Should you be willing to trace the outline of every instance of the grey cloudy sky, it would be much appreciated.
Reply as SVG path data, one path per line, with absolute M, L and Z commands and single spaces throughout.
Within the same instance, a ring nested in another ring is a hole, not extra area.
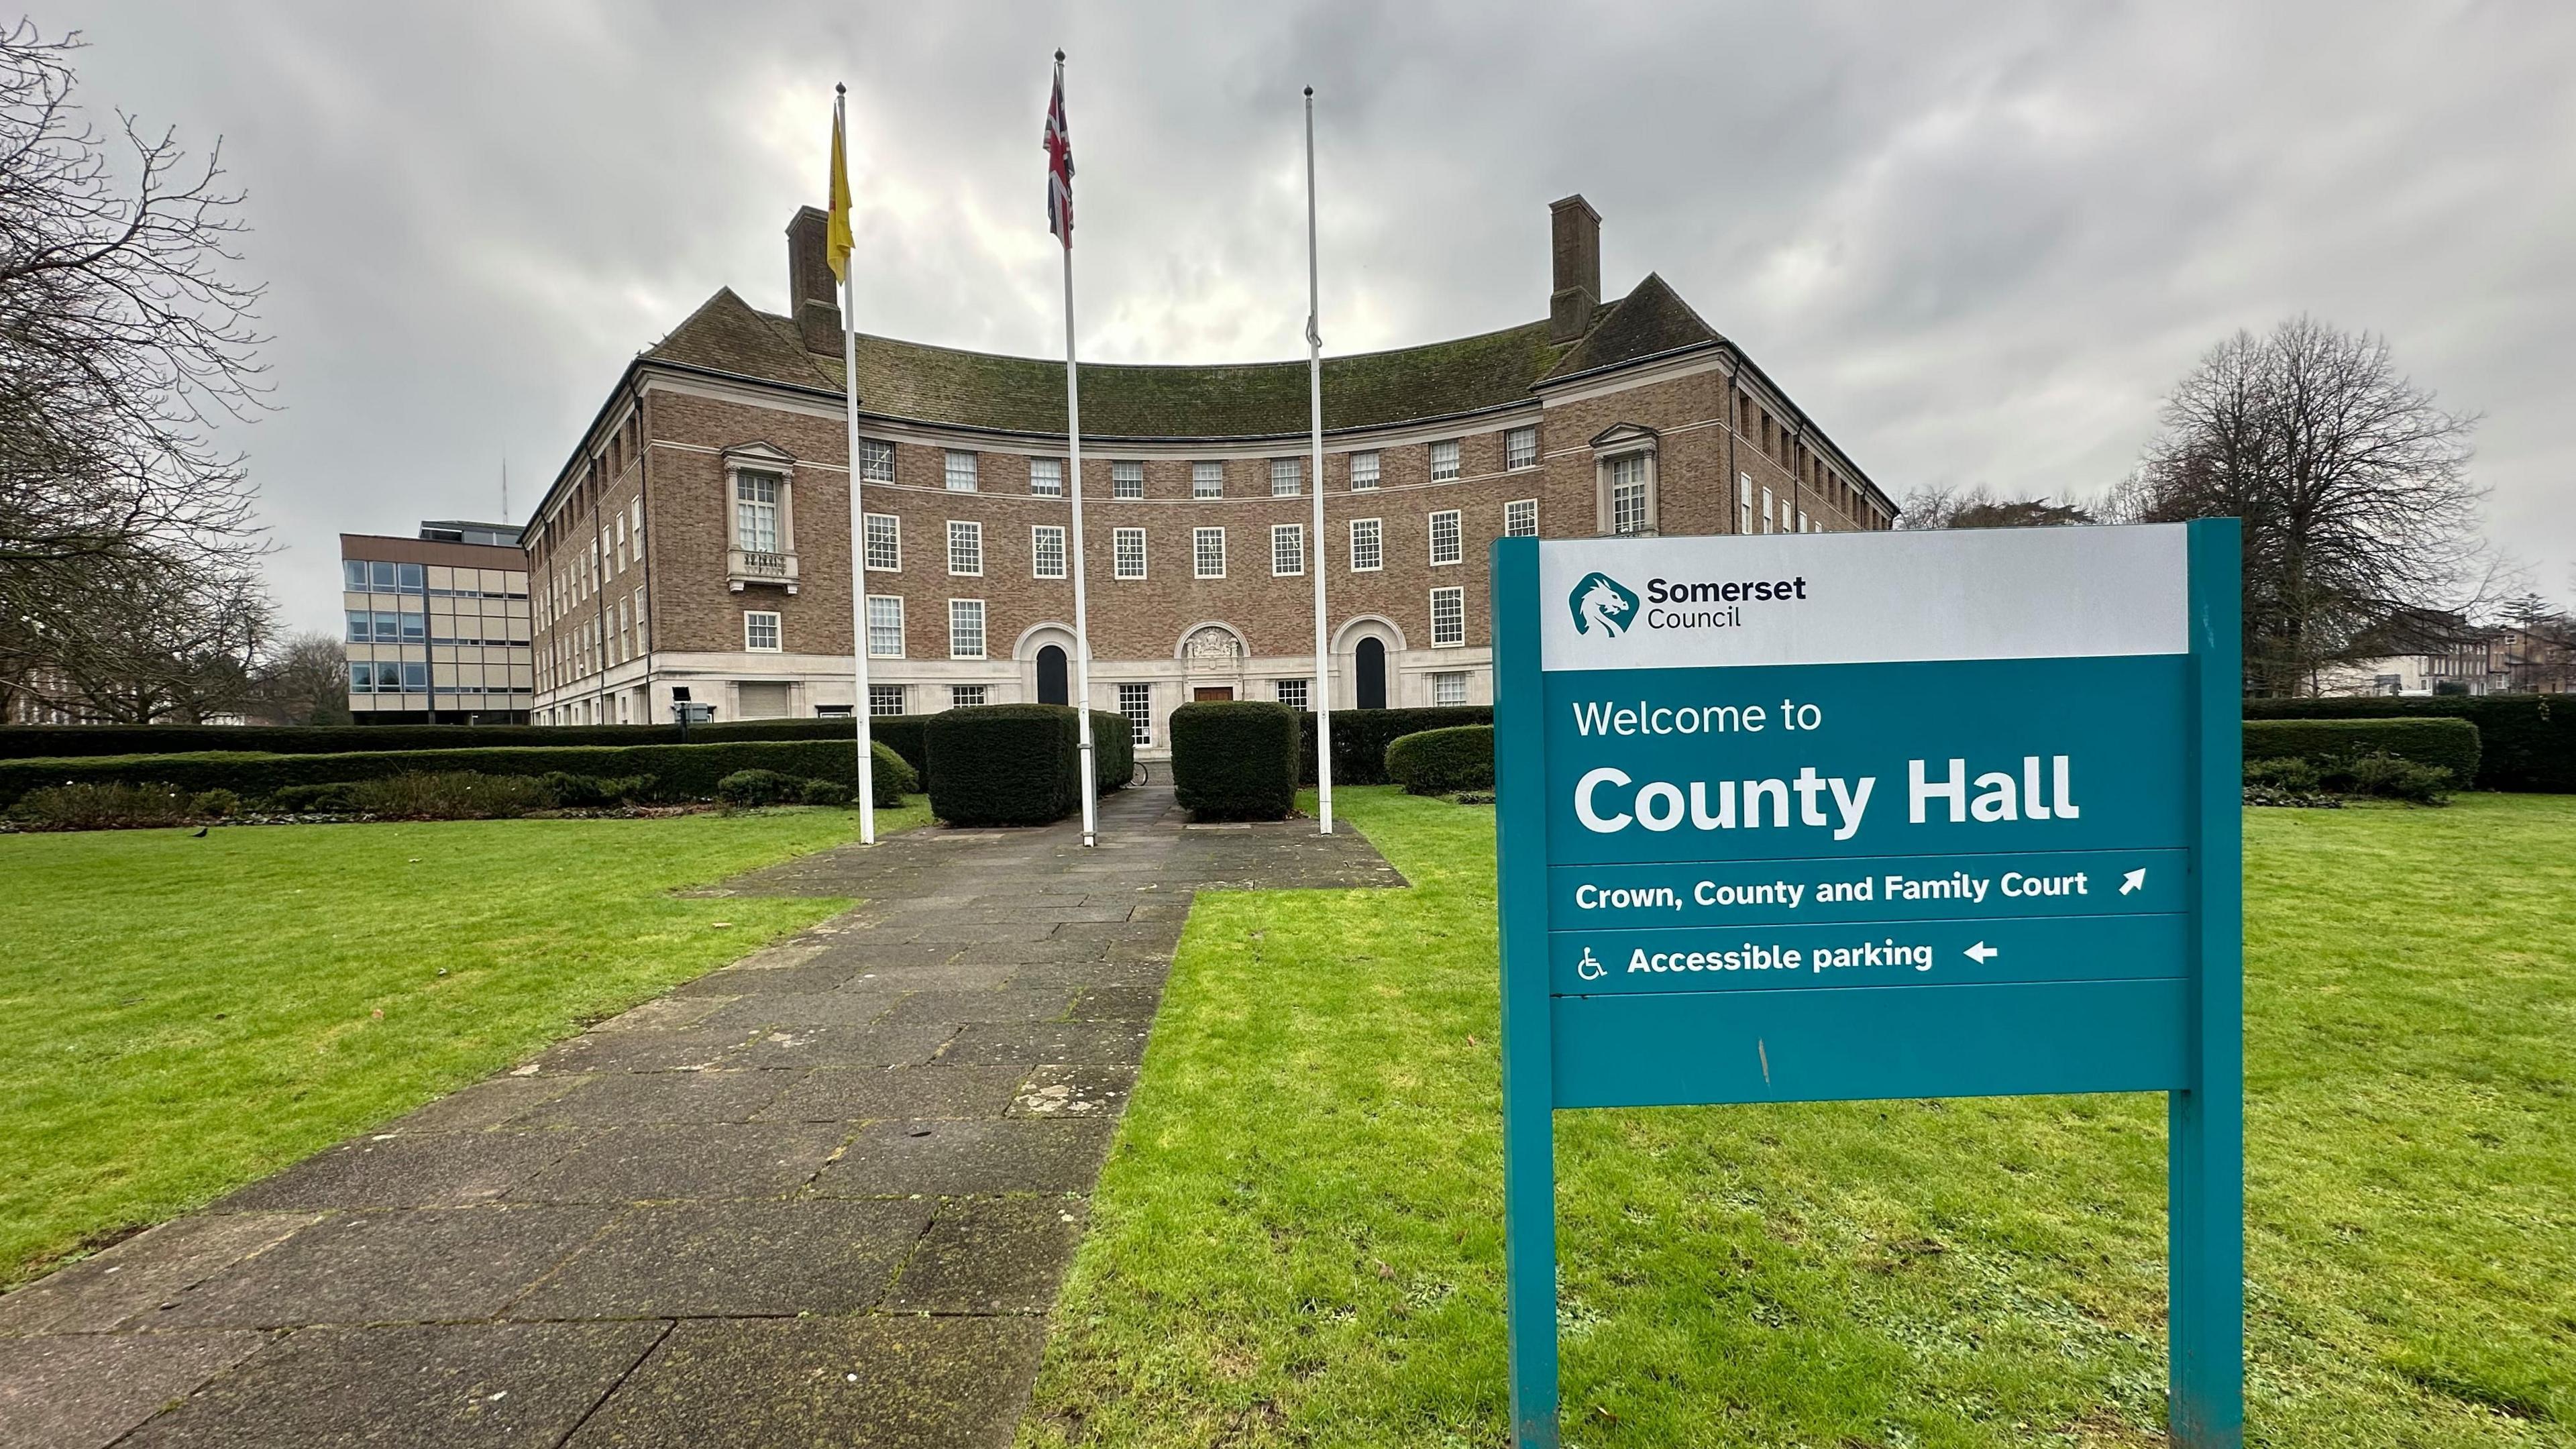
M 422 517 L 495 515 L 504 456 L 521 518 L 622 366 L 721 284 L 772 310 L 785 292 L 782 227 L 797 204 L 820 199 L 832 82 L 851 84 L 862 328 L 919 340 L 1044 355 L 1060 347 L 1056 258 L 1043 227 L 1039 132 L 1051 49 L 1071 52 L 1085 355 L 1122 360 L 1273 359 L 1303 351 L 1297 89 L 1319 89 L 1327 347 L 1362 351 L 1520 323 L 1546 311 L 1545 202 L 1578 189 L 1604 214 L 1604 284 L 1615 293 L 1654 269 L 1765 365 L 1890 493 L 1952 483 L 2060 495 L 2094 493 L 2129 468 L 2165 388 L 2221 335 L 2302 311 L 2389 336 L 2402 366 L 2452 407 L 2481 412 L 2476 476 L 2492 489 L 2487 531 L 2562 602 L 2576 587 L 2576 450 L 2565 430 L 2576 369 L 2576 6 L 2552 3 L 1548 5 L 1534 3 L 710 6 L 585 2 L 395 6 L 131 0 L 112 7 L 39 4 L 40 24 L 85 29 L 84 101 L 211 140 L 251 195 L 248 273 L 266 280 L 276 412 L 242 432 L 279 545 L 273 583 L 291 623 L 333 627 L 338 531 L 409 532 Z

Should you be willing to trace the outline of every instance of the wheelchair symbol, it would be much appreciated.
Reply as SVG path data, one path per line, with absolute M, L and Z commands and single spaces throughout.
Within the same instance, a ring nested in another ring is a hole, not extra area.
M 1586 946 L 1576 967 L 1579 978 L 1587 982 L 1599 979 L 1606 973 L 1606 967 L 1595 958 L 1589 946 Z

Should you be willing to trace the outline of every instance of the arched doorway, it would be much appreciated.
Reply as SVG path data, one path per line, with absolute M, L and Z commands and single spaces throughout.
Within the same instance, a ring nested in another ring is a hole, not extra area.
M 1364 710 L 1387 708 L 1386 665 L 1385 643 L 1374 637 L 1365 637 L 1359 641 L 1355 653 L 1355 687 L 1357 707 Z
M 1037 701 L 1042 704 L 1069 705 L 1068 662 L 1064 648 L 1049 643 L 1039 650 L 1036 657 Z

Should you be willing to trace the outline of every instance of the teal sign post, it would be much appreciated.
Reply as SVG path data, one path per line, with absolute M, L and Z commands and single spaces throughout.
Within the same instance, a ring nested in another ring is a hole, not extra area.
M 2137 527 L 1659 539 L 1498 540 L 1493 555 L 1509 1336 L 1516 1444 L 1551 1449 L 1558 1441 L 1553 1112 L 1568 1108 L 2120 1091 L 2165 1092 L 2170 1106 L 2170 1427 L 2186 1449 L 2242 1445 L 2242 1217 L 2239 592 L 2235 521 Z

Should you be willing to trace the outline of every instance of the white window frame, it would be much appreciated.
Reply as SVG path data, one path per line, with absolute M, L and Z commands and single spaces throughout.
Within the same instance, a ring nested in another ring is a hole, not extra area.
M 1379 490 L 1382 479 L 1382 456 L 1377 450 L 1357 451 L 1349 455 L 1350 492 Z
M 1271 459 L 1269 463 L 1271 497 L 1301 497 L 1303 490 L 1303 459 L 1294 457 Z
M 1192 529 L 1192 549 L 1193 577 L 1197 579 L 1223 579 L 1226 575 L 1226 560 L 1225 529 L 1221 526 L 1199 526 Z M 1208 568 L 1209 546 L 1211 539 L 1214 545 L 1214 567 L 1212 571 Z
M 861 438 L 858 472 L 861 482 L 891 483 L 895 481 L 895 457 L 893 444 L 884 440 Z
M 989 700 L 989 686 L 981 683 L 950 684 L 950 709 L 983 707 Z
M 947 573 L 953 577 L 981 577 L 983 573 L 983 556 L 981 522 L 969 520 L 947 520 Z M 965 549 L 961 555 L 961 542 Z
M 1752 535 L 1755 531 L 1753 505 L 1753 483 L 1750 473 L 1739 473 L 1737 484 L 1738 528 L 1739 535 Z
M 988 657 L 987 612 L 985 600 L 978 598 L 950 598 L 948 602 L 949 648 L 948 657 L 953 660 L 980 660 Z M 961 638 L 970 631 L 962 622 L 970 618 L 974 644 L 973 652 L 965 652 L 961 647 Z
M 1535 424 L 1508 430 L 1505 436 L 1506 469 L 1514 471 L 1538 467 L 1540 461 L 1538 440 L 1539 430 Z
M 1303 524 L 1299 523 L 1272 524 L 1271 531 L 1271 572 L 1274 577 L 1302 576 L 1305 572 L 1305 553 Z M 1289 552 L 1283 555 L 1283 543 Z
M 1796 525 L 1795 532 L 1805 534 L 1813 531 L 1810 518 L 1805 510 L 1801 509 L 1796 511 Z
M 866 569 L 872 572 L 901 572 L 902 565 L 900 517 L 890 514 L 868 513 L 863 517 Z
M 1060 458 L 1033 457 L 1028 460 L 1029 470 L 1029 492 L 1032 496 L 1047 497 L 1062 497 L 1065 493 L 1065 460 Z M 1052 473 L 1051 479 L 1046 475 L 1049 469 Z
M 1463 560 L 1463 521 L 1461 509 L 1433 510 L 1428 514 L 1428 560 L 1432 567 L 1456 566 Z M 1442 557 L 1444 525 L 1447 535 L 1447 557 Z
M 1432 703 L 1436 706 L 1463 706 L 1469 702 L 1468 674 L 1464 671 L 1438 671 L 1431 674 Z M 1453 691 L 1455 698 L 1443 698 L 1444 694 Z
M 1120 527 L 1113 529 L 1113 578 L 1120 580 L 1139 580 L 1148 578 L 1147 531 L 1141 527 Z M 1129 568 L 1129 545 L 1133 544 L 1133 569 Z
M 1465 642 L 1465 607 L 1463 586 L 1451 586 L 1430 590 L 1431 641 L 1434 648 L 1462 647 Z M 1449 637 L 1443 638 L 1442 611 L 1444 597 L 1454 608 L 1454 625 Z
M 966 493 L 979 493 L 979 455 L 973 451 L 950 449 L 944 451 L 942 479 L 944 491 Z
M 1382 571 L 1384 564 L 1383 520 L 1379 518 L 1349 520 L 1349 570 L 1354 573 L 1375 572 Z M 1373 561 L 1362 563 L 1362 536 L 1366 533 L 1368 552 Z
M 1135 500 L 1144 498 L 1143 463 L 1139 460 L 1112 461 L 1111 468 L 1112 498 L 1119 500 Z
M 1224 466 L 1222 462 L 1200 461 L 1192 463 L 1192 498 L 1200 500 L 1217 499 L 1224 497 Z
M 1122 683 L 1117 686 L 1118 711 L 1130 724 L 1132 746 L 1148 747 L 1152 745 L 1152 687 L 1150 683 Z
M 870 658 L 906 658 L 905 606 L 903 597 L 871 595 L 867 597 L 867 647 Z M 879 648 L 879 605 L 890 605 L 893 623 L 893 648 L 889 650 Z
M 1274 695 L 1277 702 L 1292 709 L 1306 710 L 1311 694 L 1311 679 L 1299 677 L 1274 680 Z
M 1607 533 L 1611 536 L 1628 536 L 1652 532 L 1656 525 L 1653 454 L 1641 451 L 1629 451 L 1605 457 L 1602 462 L 1607 515 Z M 1628 489 L 1634 489 L 1635 515 L 1633 525 L 1623 526 L 1622 496 Z M 1633 468 L 1634 477 L 1622 477 Z
M 779 611 L 745 610 L 742 615 L 745 652 L 768 653 L 783 653 L 783 620 Z M 766 621 L 765 630 L 769 643 L 756 642 L 763 631 L 760 621 Z
M 765 468 L 739 467 L 729 470 L 731 502 L 729 525 L 735 548 L 747 552 L 785 553 L 791 551 L 788 528 L 788 483 L 783 471 Z M 746 508 L 766 511 L 770 537 L 764 542 L 756 542 L 746 530 Z M 758 479 L 772 484 L 771 496 L 765 500 L 744 497 L 744 490 Z M 585 553 L 577 556 L 576 563 L 587 562 L 592 575 L 597 571 L 599 550 L 597 539 L 592 539 Z M 587 597 L 590 575 L 585 575 L 577 586 L 580 596 Z
M 871 682 L 869 686 L 868 712 L 871 718 L 881 718 L 903 715 L 907 703 L 906 686 L 899 684 L 887 684 Z M 893 705 L 892 709 L 879 709 L 880 701 L 890 697 Z
M 1504 510 L 1503 537 L 1539 537 L 1538 500 L 1531 498 L 1507 501 Z
M 1036 524 L 1031 527 L 1032 550 L 1031 555 L 1032 578 L 1061 580 L 1068 577 L 1067 529 L 1062 525 Z M 1051 549 L 1053 570 L 1047 568 Z
M 1428 445 L 1429 461 L 1429 479 L 1434 482 L 1454 481 L 1461 476 L 1460 454 L 1462 449 L 1457 439 L 1434 441 Z

